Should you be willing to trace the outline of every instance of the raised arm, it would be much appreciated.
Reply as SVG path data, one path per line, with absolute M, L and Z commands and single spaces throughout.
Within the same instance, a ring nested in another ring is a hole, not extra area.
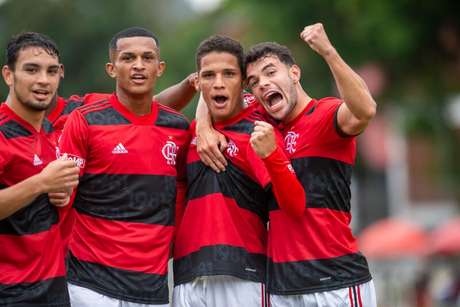
M 341 97 L 345 103 L 340 106 L 338 113 L 338 125 L 343 132 L 349 135 L 356 135 L 360 133 L 364 130 L 371 119 L 375 116 L 376 110 L 376 104 L 369 91 L 367 86 L 360 76 L 344 61 L 331 43 L 321 23 L 317 23 L 305 27 L 300 36 L 304 41 L 326 61 L 333 75 Z
M 196 77 L 196 73 L 192 73 L 180 82 L 164 90 L 155 96 L 155 99 L 160 103 L 178 111 L 182 110 L 192 99 L 196 93 L 195 82 Z

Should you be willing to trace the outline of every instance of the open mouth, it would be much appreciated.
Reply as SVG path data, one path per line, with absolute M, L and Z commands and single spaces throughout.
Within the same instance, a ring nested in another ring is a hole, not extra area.
M 282 101 L 283 97 L 279 92 L 273 91 L 265 95 L 264 99 L 270 107 L 272 107 Z
M 215 103 L 219 105 L 225 104 L 225 103 L 228 99 L 228 97 L 223 95 L 215 95 L 217 96 L 213 96 L 212 98 Z

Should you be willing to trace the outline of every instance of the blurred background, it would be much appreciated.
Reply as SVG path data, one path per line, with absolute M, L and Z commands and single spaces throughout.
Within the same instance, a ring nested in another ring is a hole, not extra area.
M 133 25 L 147 27 L 159 36 L 162 58 L 167 62 L 167 69 L 157 86 L 157 92 L 183 79 L 195 69 L 194 52 L 200 41 L 213 34 L 225 34 L 241 41 L 245 49 L 260 41 L 275 41 L 289 46 L 302 70 L 302 84 L 311 97 L 337 96 L 333 79 L 325 62 L 298 38 L 303 26 L 322 21 L 330 39 L 344 59 L 365 79 L 378 105 L 378 114 L 364 134 L 359 137 L 359 153 L 353 183 L 353 228 L 364 254 L 368 257 L 374 277 L 380 306 L 460 306 L 460 91 L 460 1 L 450 0 L 425 1 L 405 0 L 381 0 L 375 1 L 353 0 L 231 0 L 171 0 L 165 1 L 143 0 L 0 0 L 0 42 L 3 47 L 12 35 L 22 31 L 35 31 L 47 34 L 59 44 L 66 75 L 59 92 L 63 96 L 93 92 L 112 92 L 115 86 L 105 73 L 104 66 L 108 58 L 108 42 L 116 32 Z M 193 118 L 196 99 L 184 111 L 188 117 Z M 0 89 L 4 101 L 7 95 L 7 87 L 2 82 Z

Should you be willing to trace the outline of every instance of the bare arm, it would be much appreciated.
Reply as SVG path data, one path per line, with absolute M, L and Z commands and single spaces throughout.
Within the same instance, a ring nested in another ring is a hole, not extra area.
M 213 128 L 210 114 L 202 95 L 200 97 L 196 112 L 196 120 L 197 150 L 199 156 L 202 162 L 217 172 L 224 171 L 227 163 L 222 151 L 227 148 L 227 142 L 225 136 L 220 133 Z
M 333 75 L 340 94 L 345 103 L 341 105 L 338 114 L 338 124 L 342 131 L 350 135 L 356 135 L 360 133 L 364 130 L 371 119 L 375 116 L 376 110 L 376 103 L 372 97 L 365 83 L 359 75 L 351 69 L 351 68 L 341 57 L 329 40 L 322 24 L 319 23 L 305 27 L 300 35 L 303 40 L 326 61 Z
M 155 96 L 155 100 L 156 100 L 160 103 L 178 111 L 182 110 L 192 99 L 196 93 L 195 82 L 196 77 L 196 73 L 192 73 L 186 78 L 180 82 L 164 90 Z
M 8 217 L 28 205 L 38 196 L 43 193 L 54 192 L 75 187 L 78 183 L 78 176 L 79 170 L 73 161 L 56 160 L 52 162 L 39 173 L 24 180 L 10 187 L 0 190 L 0 220 Z

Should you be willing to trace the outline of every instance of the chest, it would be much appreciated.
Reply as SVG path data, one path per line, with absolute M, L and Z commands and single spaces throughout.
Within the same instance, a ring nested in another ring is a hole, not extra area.
M 173 129 L 163 128 L 151 125 L 123 125 L 112 127 L 108 126 L 90 127 L 89 131 L 90 135 L 87 150 L 87 163 L 86 168 L 87 172 L 125 173 L 142 174 L 159 174 L 176 175 L 176 166 L 179 157 L 185 149 L 187 145 L 187 137 L 185 133 Z

